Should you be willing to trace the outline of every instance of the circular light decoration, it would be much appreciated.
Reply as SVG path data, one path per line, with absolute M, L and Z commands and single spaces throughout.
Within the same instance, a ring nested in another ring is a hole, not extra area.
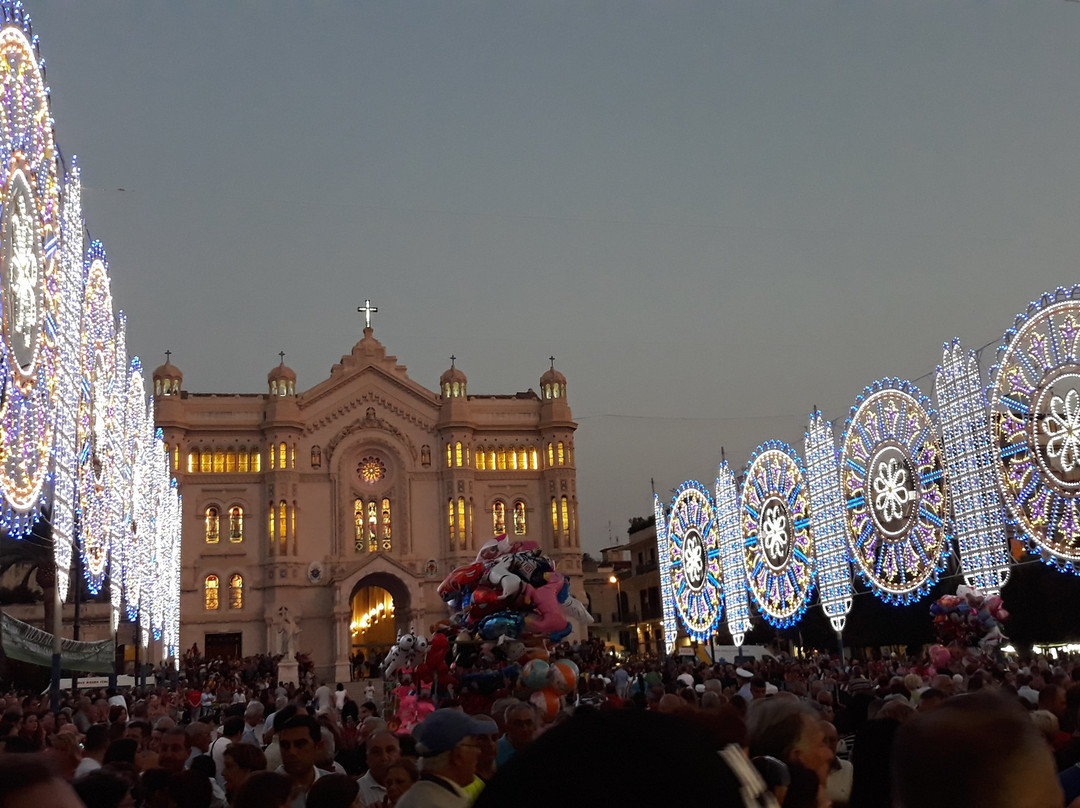
M 57 268 L 60 225 L 59 181 L 48 94 L 28 19 L 17 5 L 12 11 L 5 5 L 4 24 L 0 32 L 0 289 L 2 301 L 2 363 L 3 403 L 0 407 L 0 487 L 6 500 L 0 526 L 13 535 L 26 535 L 36 518 L 48 475 L 55 422 L 56 382 L 55 355 L 57 327 L 78 329 L 78 321 L 57 324 L 58 273 Z
M 357 473 L 363 482 L 373 485 L 386 477 L 386 467 L 382 459 L 376 456 L 366 456 L 360 462 L 357 467 Z
M 1080 555 L 1080 345 L 1080 286 L 1044 295 L 1017 318 L 1014 327 L 1005 334 L 991 375 L 991 420 L 1000 488 L 1010 511 L 1032 550 L 1042 550 L 1045 561 L 1076 572 Z
M 740 502 L 741 520 L 748 588 L 759 610 L 768 622 L 778 628 L 784 628 L 797 622 L 807 607 L 814 585 L 814 553 L 810 531 L 810 513 L 803 468 L 798 456 L 790 446 L 778 441 L 768 441 L 757 448 L 752 456 L 743 485 Z
M 721 565 L 713 504 L 707 490 L 698 482 L 685 482 L 678 490 L 674 499 L 667 529 L 668 560 L 671 584 L 678 613 L 689 635 L 695 640 L 706 641 L 713 635 L 720 620 L 722 608 Z
M 906 603 L 923 595 L 935 583 L 948 558 L 947 497 L 935 414 L 928 399 L 911 383 L 894 379 L 876 382 L 866 389 L 853 406 L 846 427 L 840 463 L 841 484 L 846 504 L 845 519 L 849 552 L 860 575 L 880 598 L 889 603 Z

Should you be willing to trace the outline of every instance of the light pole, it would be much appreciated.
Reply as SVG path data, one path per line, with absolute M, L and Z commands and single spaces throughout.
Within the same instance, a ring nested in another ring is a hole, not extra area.
M 622 632 L 623 618 L 621 600 L 621 579 L 615 574 L 609 575 L 609 583 L 615 584 L 617 588 L 617 635 L 619 639 L 619 644 L 623 646 L 622 639 Z

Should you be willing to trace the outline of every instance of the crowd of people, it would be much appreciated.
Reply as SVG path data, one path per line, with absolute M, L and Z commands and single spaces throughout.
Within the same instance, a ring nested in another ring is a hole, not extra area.
M 1080 660 L 955 658 L 946 668 L 921 658 L 892 658 L 856 663 L 826 656 L 709 663 L 693 660 L 619 662 L 598 643 L 574 643 L 551 650 L 579 665 L 577 688 L 551 710 L 514 681 L 512 665 L 505 676 L 461 675 L 456 688 L 435 694 L 433 707 L 410 732 L 403 732 L 391 702 L 353 701 L 344 685 L 303 683 L 298 688 L 274 682 L 273 660 L 205 664 L 190 656 L 181 686 L 68 693 L 55 714 L 42 697 L 8 692 L 0 719 L 0 806 L 199 808 L 373 808 L 549 806 L 556 792 L 559 805 L 683 803 L 688 805 L 883 808 L 906 808 L 1080 805 Z

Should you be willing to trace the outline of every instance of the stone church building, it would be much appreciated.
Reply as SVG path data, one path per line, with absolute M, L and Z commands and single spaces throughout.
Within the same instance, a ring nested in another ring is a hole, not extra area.
M 362 652 L 368 660 L 385 653 L 400 630 L 428 631 L 449 612 L 435 590 L 451 569 L 473 561 L 479 548 L 496 533 L 538 542 L 570 580 L 573 593 L 583 601 L 574 456 L 575 425 L 566 396 L 566 379 L 553 366 L 540 377 L 539 393 L 470 395 L 465 374 L 451 363 L 435 392 L 414 381 L 374 336 L 369 320 L 362 339 L 330 371 L 329 377 L 305 392 L 296 390 L 296 374 L 283 363 L 270 372 L 264 394 L 195 394 L 183 390 L 181 371 L 168 361 L 153 373 L 156 412 L 183 499 L 183 563 L 181 606 L 181 648 L 197 643 L 208 656 L 277 653 L 288 647 L 311 655 L 320 678 L 348 681 L 351 655 Z

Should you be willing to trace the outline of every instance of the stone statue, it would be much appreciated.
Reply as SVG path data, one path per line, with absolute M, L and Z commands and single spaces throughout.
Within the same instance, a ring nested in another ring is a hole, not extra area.
M 299 614 L 291 613 L 289 607 L 282 605 L 278 611 L 278 631 L 281 636 L 280 653 L 287 658 L 291 658 L 297 650 L 300 631 Z

